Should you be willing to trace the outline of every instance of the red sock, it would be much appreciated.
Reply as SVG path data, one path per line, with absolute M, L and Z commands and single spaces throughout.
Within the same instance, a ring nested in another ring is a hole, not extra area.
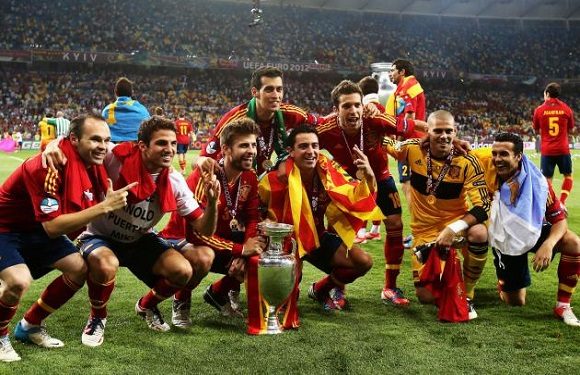
M 226 275 L 219 280 L 213 283 L 211 287 L 212 292 L 220 297 L 227 298 L 228 292 L 231 290 L 235 290 L 240 291 L 240 282 L 236 279 L 230 276 Z
M 162 301 L 170 297 L 182 288 L 174 286 L 168 282 L 165 278 L 160 278 L 157 282 L 153 288 L 144 296 L 141 299 L 139 303 L 140 307 L 144 309 L 151 309 L 153 308 Z
M 562 254 L 558 267 L 558 276 L 559 282 L 557 296 L 557 302 L 570 303 L 571 297 L 576 287 L 580 273 L 580 256 L 576 255 L 577 256 L 566 255 Z
M 0 300 L 0 337 L 4 336 L 8 334 L 8 326 L 10 322 L 16 313 L 18 307 L 18 303 L 11 305 L 7 303 Z
M 91 307 L 91 316 L 101 318 L 103 319 L 107 317 L 107 305 L 115 286 L 115 279 L 110 281 L 105 284 L 101 284 L 93 281 L 89 275 L 87 282 L 88 291 Z
M 397 284 L 396 282 L 399 274 L 404 252 L 402 231 L 402 227 L 400 230 L 392 231 L 387 229 L 387 238 L 384 245 L 384 254 L 386 263 L 385 270 L 385 288 L 395 289 Z
M 56 278 L 52 283 L 48 285 L 39 298 L 24 315 L 24 319 L 29 323 L 33 325 L 40 325 L 43 320 L 69 300 L 82 286 L 75 283 L 63 274 Z
M 314 289 L 317 295 L 321 297 L 327 295 L 331 289 L 338 286 L 332 279 L 330 275 L 328 275 L 320 280 L 314 284 Z
M 187 302 L 191 301 L 191 294 L 193 289 L 189 287 L 185 287 L 180 290 L 176 292 L 174 296 L 175 300 L 177 300 L 181 302 Z
M 569 195 L 571 190 L 572 190 L 573 184 L 573 178 L 571 177 L 564 177 L 562 184 L 561 190 L 560 201 L 564 204 Z
M 343 289 L 345 284 L 351 283 L 355 280 L 360 276 L 354 268 L 338 267 L 333 269 L 332 275 L 336 281 L 343 284 L 342 289 Z M 336 287 L 337 286 L 335 282 Z

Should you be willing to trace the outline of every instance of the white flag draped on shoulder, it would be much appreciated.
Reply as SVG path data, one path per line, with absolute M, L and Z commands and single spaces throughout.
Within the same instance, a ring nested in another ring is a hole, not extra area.
M 500 187 L 499 191 L 495 192 L 490 214 L 489 236 L 491 245 L 503 254 L 512 256 L 524 254 L 534 246 L 540 237 L 545 214 L 548 191 L 547 181 L 540 171 L 524 154 L 521 163 L 520 172 L 509 181 L 504 182 Z

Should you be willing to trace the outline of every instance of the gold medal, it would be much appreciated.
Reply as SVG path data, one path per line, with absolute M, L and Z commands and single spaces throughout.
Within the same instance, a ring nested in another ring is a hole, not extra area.
M 238 231 L 239 229 L 239 222 L 234 218 L 233 217 L 229 224 L 232 231 Z
M 267 171 L 271 169 L 273 166 L 273 164 L 271 160 L 267 159 L 263 161 L 262 164 L 263 169 Z
M 426 199 L 428 204 L 433 205 L 435 203 L 436 199 L 437 198 L 433 195 L 428 195 Z
M 356 177 L 357 179 L 362 181 L 363 177 L 364 179 L 364 175 L 365 175 L 363 170 L 359 169 L 358 169 L 356 173 Z

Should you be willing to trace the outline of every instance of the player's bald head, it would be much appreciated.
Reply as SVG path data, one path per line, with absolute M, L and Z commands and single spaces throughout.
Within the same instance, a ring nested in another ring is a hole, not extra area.
M 432 112 L 429 116 L 427 120 L 427 122 L 430 128 L 436 126 L 434 125 L 438 122 L 445 122 L 453 124 L 453 126 L 455 126 L 454 117 L 450 112 L 443 110 L 437 110 L 439 111 Z

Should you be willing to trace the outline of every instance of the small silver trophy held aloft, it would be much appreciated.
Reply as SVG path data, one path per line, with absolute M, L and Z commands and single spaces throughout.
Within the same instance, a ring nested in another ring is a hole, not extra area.
M 284 239 L 293 233 L 293 225 L 281 223 L 269 222 L 259 223 L 258 230 L 261 235 L 265 236 L 268 241 L 268 246 L 267 250 L 261 254 L 258 266 L 258 277 L 260 292 L 269 307 L 266 315 L 267 327 L 266 334 L 278 334 L 282 332 L 278 319 L 277 314 L 279 308 L 288 298 L 294 287 L 296 275 L 295 268 L 295 258 L 293 254 L 284 253 L 283 248 Z M 292 253 L 296 248 L 296 241 L 290 237 L 293 246 Z

